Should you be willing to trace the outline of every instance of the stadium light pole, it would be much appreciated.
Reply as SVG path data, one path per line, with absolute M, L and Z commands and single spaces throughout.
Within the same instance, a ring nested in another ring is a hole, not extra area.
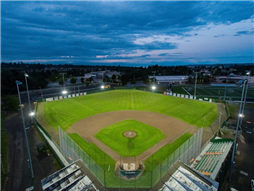
M 244 99 L 242 111 L 243 116 L 244 115 L 244 111 L 247 97 L 248 88 L 250 75 L 250 72 L 247 72 L 246 75 L 248 75 L 246 89 Z M 242 127 L 242 123 L 243 119 L 242 117 L 240 120 L 240 125 L 238 126 Z
M 30 112 L 29 115 L 31 117 L 34 116 L 35 113 L 33 112 L 32 111 L 31 107 L 30 98 L 28 86 L 27 77 L 30 76 L 26 73 L 24 73 L 26 84 L 27 93 L 29 105 Z M 30 118 L 30 122 L 32 122 L 31 118 Z
M 65 94 L 68 92 L 65 90 L 64 75 L 66 73 L 59 73 L 62 74 L 63 82 L 64 89 L 63 89 L 62 93 Z
M 219 117 L 219 130 L 221 126 L 221 120 L 222 112 L 219 112 L 220 116 Z
M 32 162 L 31 158 L 29 145 L 27 135 L 25 124 L 23 112 L 21 100 L 20 95 L 19 89 L 19 85 L 22 85 L 22 82 L 16 80 L 18 95 L 19 99 L 20 109 L 22 120 L 24 132 L 26 145 L 27 149 L 28 159 L 28 165 L 30 169 L 31 173 L 31 177 L 34 178 L 34 174 L 33 169 Z
M 197 73 L 199 72 L 194 72 L 196 73 L 195 80 L 195 86 L 194 95 L 194 99 L 196 99 L 196 92 L 197 78 Z
M 242 107 L 244 95 L 245 89 L 245 85 L 247 80 L 245 80 L 243 86 L 241 99 L 239 112 L 238 114 L 238 118 L 236 130 L 233 146 L 233 150 L 231 160 L 231 166 L 230 171 L 229 182 L 231 182 L 232 174 L 234 167 L 234 157 L 236 150 L 235 152 L 236 148 L 236 144 L 238 135 L 239 126 L 241 118 L 245 117 L 244 116 L 242 113 Z
M 226 96 L 227 84 L 228 80 L 229 70 L 226 78 L 226 83 L 224 93 L 224 102 L 226 100 Z

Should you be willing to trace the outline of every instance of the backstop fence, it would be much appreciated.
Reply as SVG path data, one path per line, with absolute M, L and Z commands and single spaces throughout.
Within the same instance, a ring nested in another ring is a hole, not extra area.
M 118 161 L 115 161 L 109 156 L 101 150 L 97 148 L 86 145 L 79 145 L 63 130 L 59 126 L 59 145 L 60 151 L 65 158 L 70 163 L 76 160 L 81 159 L 87 167 L 105 188 L 151 188 L 159 182 L 163 177 L 167 176 L 170 168 L 179 160 L 188 165 L 190 165 L 198 155 L 201 151 L 201 145 L 202 141 L 203 129 L 200 129 L 179 147 L 177 149 L 173 149 L 170 144 L 167 144 L 143 162 L 145 168 L 142 175 L 138 178 L 126 179 L 120 178 L 115 171 L 116 164 L 120 164 L 123 158 L 119 157 Z M 137 163 L 137 157 L 132 157 L 127 161 Z

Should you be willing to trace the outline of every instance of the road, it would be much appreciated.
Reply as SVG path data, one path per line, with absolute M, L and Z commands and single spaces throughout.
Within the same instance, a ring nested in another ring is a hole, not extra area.
M 56 162 L 52 155 L 48 156 L 47 154 L 38 154 L 36 146 L 39 143 L 43 142 L 36 129 L 29 125 L 30 120 L 28 114 L 28 105 L 29 104 L 25 103 L 24 112 L 25 116 L 26 126 L 30 126 L 27 132 L 29 142 L 32 161 L 34 172 L 34 179 L 31 178 L 31 172 L 28 166 L 27 158 L 27 150 L 24 137 L 24 132 L 20 112 L 13 113 L 9 116 L 7 116 L 3 127 L 7 129 L 8 139 L 9 139 L 8 146 L 8 166 L 9 172 L 7 175 L 7 177 L 4 191 L 18 191 L 25 190 L 30 187 L 34 185 L 34 190 L 38 191 L 42 190 L 41 185 L 41 180 L 47 176 L 55 172 L 59 167 Z
M 230 190 L 230 187 L 234 188 L 240 191 L 246 191 L 250 190 L 250 183 L 251 179 L 254 179 L 254 109 L 251 109 L 247 107 L 245 111 L 245 118 L 243 121 L 244 126 L 242 130 L 242 135 L 244 138 L 244 142 L 238 139 L 238 148 L 239 154 L 235 155 L 234 162 L 235 160 L 234 169 L 232 175 L 232 180 L 230 183 L 228 180 L 228 176 L 227 178 L 224 182 L 222 186 L 221 191 L 225 191 Z M 248 124 L 247 121 L 252 123 Z M 229 177 L 229 173 L 228 171 L 228 175 Z

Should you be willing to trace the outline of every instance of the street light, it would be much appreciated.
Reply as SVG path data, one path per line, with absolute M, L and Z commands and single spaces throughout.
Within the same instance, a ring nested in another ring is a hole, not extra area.
M 157 88 L 154 86 L 152 86 L 152 90 L 155 90 Z
M 63 93 L 61 94 L 67 94 L 67 91 L 65 90 L 61 92 Z
M 26 73 L 24 73 L 26 84 L 27 93 L 29 105 L 30 112 L 29 115 L 32 116 L 34 115 L 30 115 L 32 112 L 30 101 L 29 91 L 28 87 L 27 78 L 29 75 Z
M 31 171 L 31 177 L 34 178 L 34 175 L 32 163 L 30 152 L 28 140 L 27 135 L 25 124 L 24 118 L 22 105 L 20 95 L 19 89 L 19 85 L 22 85 L 22 82 L 16 80 L 18 94 L 19 100 L 20 109 L 21 113 L 22 120 L 24 132 L 26 144 L 28 157 L 28 161 L 29 167 Z
M 104 89 L 106 87 L 103 85 L 102 84 L 101 89 Z

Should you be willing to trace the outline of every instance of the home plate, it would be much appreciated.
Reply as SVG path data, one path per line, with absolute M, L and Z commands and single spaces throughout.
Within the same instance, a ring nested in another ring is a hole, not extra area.
M 244 172 L 245 171 L 240 171 L 240 173 L 246 176 L 248 176 L 248 173 Z

